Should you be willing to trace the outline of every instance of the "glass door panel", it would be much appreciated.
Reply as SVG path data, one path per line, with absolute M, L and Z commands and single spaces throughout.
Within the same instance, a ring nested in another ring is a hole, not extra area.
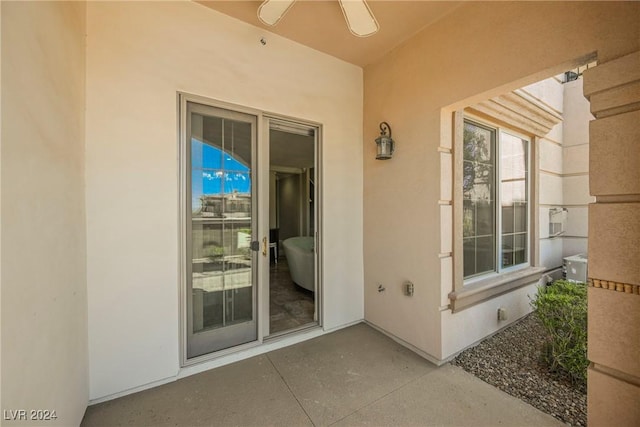
M 268 127 L 269 193 L 269 225 L 271 246 L 268 270 L 268 304 L 269 321 L 268 336 L 273 337 L 319 324 L 317 305 L 319 289 L 317 278 L 318 263 L 316 233 L 316 174 L 318 139 L 318 129 L 314 126 L 270 117 L 267 121 Z
M 257 340 L 256 305 L 256 259 L 250 245 L 255 239 L 254 169 L 256 124 L 254 116 L 187 102 L 187 159 L 189 170 L 187 188 L 188 197 L 187 228 L 187 359 Z

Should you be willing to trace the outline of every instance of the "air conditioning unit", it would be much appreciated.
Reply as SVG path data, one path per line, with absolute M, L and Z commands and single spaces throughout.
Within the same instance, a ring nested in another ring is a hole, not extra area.
M 549 211 L 549 237 L 556 237 L 564 234 L 566 229 L 568 210 L 565 208 L 561 208 L 551 208 Z
M 572 256 L 563 258 L 563 277 L 568 281 L 575 282 L 579 282 L 586 283 L 588 276 L 588 261 L 587 254 L 580 254 Z

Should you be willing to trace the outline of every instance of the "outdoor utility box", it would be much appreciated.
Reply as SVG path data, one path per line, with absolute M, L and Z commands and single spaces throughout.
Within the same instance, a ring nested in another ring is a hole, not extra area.
M 588 259 L 586 254 L 579 254 L 569 257 L 565 257 L 563 261 L 563 277 L 567 280 L 573 282 L 581 282 L 586 283 L 588 275 Z

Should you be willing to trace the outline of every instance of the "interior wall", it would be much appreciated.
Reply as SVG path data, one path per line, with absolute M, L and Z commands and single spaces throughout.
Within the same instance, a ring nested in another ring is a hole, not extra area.
M 181 91 L 323 124 L 323 222 L 322 249 L 324 286 L 323 327 L 328 330 L 363 318 L 362 203 L 362 69 L 236 20 L 192 2 L 88 2 L 87 89 L 87 257 L 89 304 L 90 398 L 97 399 L 160 380 L 174 378 L 179 370 L 179 203 L 176 91 Z
M 365 319 L 435 358 L 441 359 L 448 356 L 442 349 L 443 334 L 467 335 L 464 322 L 453 322 L 446 296 L 452 289 L 451 250 L 451 188 L 441 184 L 441 173 L 450 174 L 451 163 L 440 163 L 438 152 L 449 153 L 452 147 L 440 144 L 451 131 L 448 112 L 541 80 L 577 65 L 595 52 L 600 52 L 599 60 L 605 60 L 637 49 L 640 42 L 640 3 L 509 2 L 505 3 L 474 2 L 464 5 L 404 43 L 377 63 L 364 68 L 364 221 Z M 392 126 L 397 149 L 392 160 L 384 162 L 375 161 L 375 139 L 378 135 L 378 122 L 385 120 Z M 401 283 L 409 278 L 415 285 L 414 297 L 403 296 Z M 489 303 L 477 309 L 492 315 L 478 317 L 487 319 L 496 315 Z M 485 332 L 497 330 L 498 326 L 486 324 Z M 378 284 L 383 284 L 387 291 L 377 292 Z M 472 336 L 457 341 L 472 342 Z
M 301 202 L 300 175 L 296 174 L 292 174 L 278 179 L 279 213 L 279 239 L 283 241 L 291 237 L 299 236 L 301 228 L 301 211 L 300 213 Z
M 269 173 L 269 228 L 273 229 L 278 227 L 278 221 L 277 198 L 277 188 L 276 190 L 277 182 L 277 173 L 271 170 Z
M 57 418 L 46 425 L 80 425 L 88 400 L 88 357 L 84 179 L 85 105 L 85 55 L 86 9 L 84 2 L 2 2 L 2 95 L 1 212 L 2 350 L 2 410 L 32 409 L 55 410 Z M 3 425 L 31 425 L 29 421 L 7 421 L 3 415 Z

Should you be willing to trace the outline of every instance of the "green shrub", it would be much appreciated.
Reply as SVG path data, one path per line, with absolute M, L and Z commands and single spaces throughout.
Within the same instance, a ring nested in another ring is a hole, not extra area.
M 224 248 L 219 246 L 213 245 L 209 245 L 211 246 L 208 246 L 203 249 L 204 255 L 205 256 L 211 258 L 218 258 L 224 255 Z
M 558 280 L 549 286 L 541 287 L 536 298 L 532 300 L 532 304 L 548 335 L 543 353 L 543 357 L 553 371 L 566 373 L 575 381 L 582 383 L 586 381 L 588 361 L 587 356 L 587 292 L 586 285 L 582 283 L 574 283 L 562 280 Z

